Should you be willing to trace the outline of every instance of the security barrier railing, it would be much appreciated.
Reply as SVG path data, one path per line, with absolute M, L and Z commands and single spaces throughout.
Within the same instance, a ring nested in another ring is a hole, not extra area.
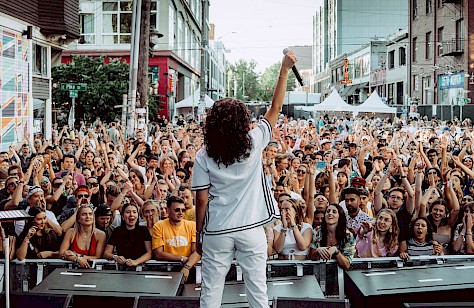
M 315 275 L 326 297 L 344 297 L 344 271 L 340 269 L 334 261 L 286 260 L 268 260 L 267 265 L 267 278 L 292 276 Z M 10 262 L 10 292 L 27 292 L 38 284 L 56 268 L 78 268 L 75 263 L 59 259 L 31 259 L 22 261 L 14 260 Z M 397 257 L 383 258 L 353 258 L 350 270 L 380 268 L 396 268 L 437 264 L 474 263 L 474 256 L 464 255 L 451 255 L 447 256 L 422 256 L 412 257 L 408 260 L 403 260 Z M 179 262 L 157 261 L 149 261 L 144 264 L 136 267 L 136 271 L 180 271 L 182 267 Z M 118 268 L 115 262 L 102 259 L 92 261 L 92 267 L 96 270 L 117 270 Z M 235 260 L 226 280 L 243 280 L 243 272 Z M 0 286 L 3 292 L 4 278 L 4 260 L 0 260 L 0 273 L 1 277 Z M 196 267 L 196 283 L 201 283 L 200 262 Z

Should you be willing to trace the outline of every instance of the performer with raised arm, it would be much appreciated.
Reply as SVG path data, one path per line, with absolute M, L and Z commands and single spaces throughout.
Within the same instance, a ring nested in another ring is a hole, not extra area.
M 197 246 L 199 253 L 202 245 L 202 285 L 200 307 L 220 307 L 226 275 L 235 256 L 238 263 L 242 267 L 248 301 L 251 307 L 268 307 L 266 276 L 267 245 L 263 225 L 279 217 L 279 212 L 270 187 L 265 179 L 262 162 L 262 152 L 272 138 L 272 129 L 276 124 L 285 96 L 288 73 L 297 61 L 295 56 L 290 50 L 283 58 L 279 76 L 270 108 L 256 127 L 252 130 L 248 109 L 242 101 L 230 98 L 225 98 L 216 102 L 208 114 L 204 129 L 204 147 L 197 153 L 193 170 L 192 189 L 196 191 L 196 214 Z

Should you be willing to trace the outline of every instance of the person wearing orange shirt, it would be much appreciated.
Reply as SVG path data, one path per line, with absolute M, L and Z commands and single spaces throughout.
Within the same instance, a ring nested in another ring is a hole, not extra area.
M 200 260 L 200 256 L 196 251 L 196 222 L 185 220 L 186 207 L 183 199 L 175 196 L 168 197 L 167 206 L 168 218 L 158 222 L 153 226 L 152 243 L 153 254 L 157 260 L 172 261 L 180 261 L 183 266 L 182 272 L 184 276 L 184 282 L 188 278 L 190 269 Z

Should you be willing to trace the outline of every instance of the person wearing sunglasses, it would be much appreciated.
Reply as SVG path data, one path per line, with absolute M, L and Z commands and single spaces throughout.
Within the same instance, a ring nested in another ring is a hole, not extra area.
M 168 198 L 167 205 L 168 218 L 156 223 L 153 229 L 152 243 L 153 255 L 157 260 L 170 261 L 179 261 L 183 266 L 182 271 L 186 280 L 192 267 L 200 260 L 200 256 L 196 251 L 196 223 L 193 221 L 184 220 L 186 209 L 185 202 L 181 197 L 172 196 Z
M 87 179 L 87 185 L 91 194 L 91 198 L 90 199 L 92 204 L 98 204 L 103 203 L 103 199 L 100 192 L 100 186 L 98 178 L 94 176 L 92 176 Z
M 64 233 L 71 228 L 74 224 L 76 220 L 76 214 L 77 210 L 81 205 L 86 204 L 90 204 L 91 193 L 88 187 L 84 185 L 80 185 L 76 190 L 74 194 L 73 203 L 74 207 L 63 211 L 58 220 Z
M 119 269 L 126 270 L 131 267 L 135 267 L 140 264 L 144 263 L 152 258 L 151 241 L 151 236 L 147 228 L 148 227 L 138 225 L 139 219 L 139 211 L 138 206 L 134 203 L 130 203 L 122 207 L 122 225 L 118 227 L 113 231 L 112 235 L 107 243 L 104 253 L 104 259 L 113 260 L 119 264 Z
M 178 168 L 176 171 L 176 176 L 179 180 L 181 184 L 185 183 L 189 183 L 189 174 L 187 170 L 183 168 Z

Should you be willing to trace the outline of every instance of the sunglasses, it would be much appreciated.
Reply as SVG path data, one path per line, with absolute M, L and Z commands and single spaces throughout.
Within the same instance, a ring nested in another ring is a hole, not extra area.
M 89 183 L 87 184 L 94 187 L 98 187 L 99 185 L 99 183 L 95 183 L 97 182 L 93 183 Z
M 83 207 L 88 207 L 92 208 L 95 207 L 91 204 L 81 204 L 78 206 Z
M 437 173 L 435 172 L 428 172 L 428 175 L 437 175 Z
M 297 173 L 304 174 L 306 174 L 306 171 L 302 170 L 297 170 Z
M 85 194 L 84 195 L 80 195 L 76 196 L 80 199 L 83 198 L 89 198 L 89 194 Z
M 187 176 L 183 175 L 178 175 L 176 176 L 182 179 L 183 179 Z
M 18 173 L 12 173 L 8 176 L 18 176 Z
M 45 184 L 49 183 L 49 180 L 43 180 L 39 183 L 41 184 Z
M 181 213 L 179 212 L 184 213 L 186 212 L 186 208 L 176 208 L 173 210 L 177 213 Z
M 327 199 L 325 197 L 319 196 L 317 198 L 316 196 L 316 201 L 319 202 L 327 202 Z

